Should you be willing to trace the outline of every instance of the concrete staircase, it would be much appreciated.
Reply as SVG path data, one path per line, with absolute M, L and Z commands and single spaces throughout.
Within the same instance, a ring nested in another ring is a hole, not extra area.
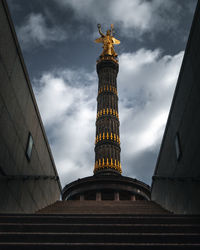
M 174 215 L 163 209 L 154 202 L 142 201 L 105 201 L 101 202 L 91 201 L 66 201 L 64 202 L 57 202 L 41 210 L 36 214 L 12 214 L 0 215 L 0 249 L 24 249 L 28 250 L 35 249 L 48 250 L 57 249 L 85 249 L 89 250 L 104 249 L 196 249 L 200 249 L 200 215 Z

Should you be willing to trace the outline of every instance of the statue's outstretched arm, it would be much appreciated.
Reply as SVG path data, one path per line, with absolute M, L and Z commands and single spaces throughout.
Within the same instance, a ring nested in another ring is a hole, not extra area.
M 99 34 L 103 37 L 105 37 L 105 33 L 104 35 L 103 32 L 101 30 L 101 25 L 99 24 L 97 25 L 99 32 Z

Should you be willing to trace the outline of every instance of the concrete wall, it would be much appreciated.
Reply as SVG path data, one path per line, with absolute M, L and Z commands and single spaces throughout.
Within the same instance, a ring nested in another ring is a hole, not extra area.
M 45 133 L 31 86 L 23 59 L 16 36 L 5 1 L 0 1 L 0 212 L 33 212 L 51 203 L 60 198 L 60 183 Z M 25 154 L 29 132 L 31 134 L 34 142 L 31 157 L 29 162 Z
M 176 213 L 200 213 L 200 138 L 200 21 L 200 1 L 198 3 L 191 30 L 187 46 L 179 77 L 172 104 L 165 132 L 153 179 L 152 188 L 152 200 L 156 201 L 166 208 Z M 179 143 L 180 155 L 179 157 L 176 151 L 176 141 L 179 136 Z

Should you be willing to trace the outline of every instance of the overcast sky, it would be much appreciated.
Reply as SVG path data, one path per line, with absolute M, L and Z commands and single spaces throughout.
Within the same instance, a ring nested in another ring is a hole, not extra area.
M 34 91 L 61 181 L 63 185 L 78 178 L 93 175 L 96 109 L 97 105 L 96 101 L 98 82 L 96 71 L 96 60 L 102 50 L 100 44 L 96 44 L 92 41 L 98 37 L 97 24 L 101 23 L 103 32 L 113 23 L 115 27 L 115 37 L 121 41 L 120 45 L 115 47 L 119 57 L 119 65 L 118 84 L 121 146 L 121 159 L 123 175 L 133 177 L 150 184 L 159 151 L 160 145 L 179 72 L 192 21 L 197 0 L 103 0 L 99 1 L 95 0 L 7 0 Z

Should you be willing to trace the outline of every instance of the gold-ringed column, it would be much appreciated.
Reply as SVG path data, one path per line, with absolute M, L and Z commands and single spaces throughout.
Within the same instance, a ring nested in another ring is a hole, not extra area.
M 121 42 L 112 36 L 113 30 L 113 25 L 111 25 L 111 29 L 107 31 L 106 36 L 102 33 L 100 24 L 98 25 L 99 33 L 102 36 L 94 41 L 98 43 L 103 43 L 103 51 L 99 58 L 97 62 L 97 72 L 99 80 L 98 85 L 97 108 L 96 130 L 95 147 L 95 159 L 94 174 L 112 172 L 110 173 L 121 174 L 120 151 L 121 151 L 120 147 L 119 120 L 118 104 L 117 81 L 117 77 L 119 66 L 117 58 L 117 54 L 114 49 L 114 44 L 118 44 Z

